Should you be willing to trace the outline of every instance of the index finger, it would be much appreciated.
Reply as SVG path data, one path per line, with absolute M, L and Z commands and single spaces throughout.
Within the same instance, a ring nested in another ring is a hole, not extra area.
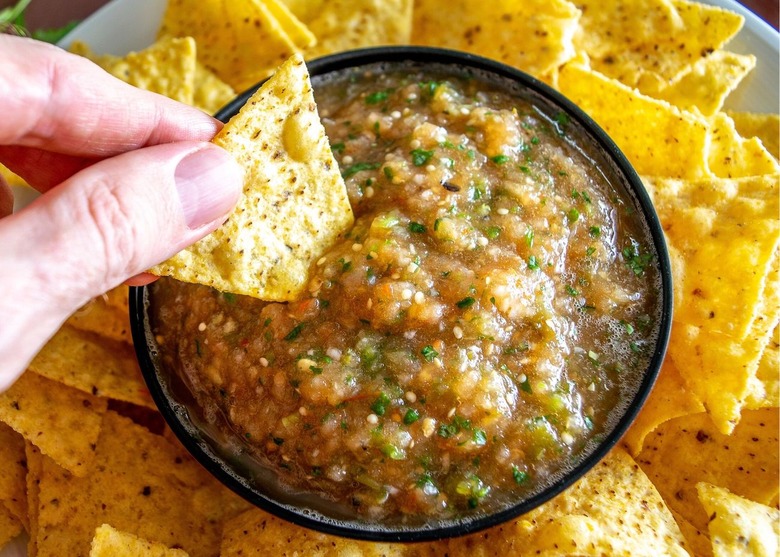
M 108 74 L 91 62 L 53 46 L 29 39 L 0 35 L 0 112 L 0 144 L 32 147 L 69 155 L 103 158 L 145 146 L 183 140 L 209 141 L 222 126 L 217 120 L 195 108 L 184 105 L 156 94 L 137 89 Z

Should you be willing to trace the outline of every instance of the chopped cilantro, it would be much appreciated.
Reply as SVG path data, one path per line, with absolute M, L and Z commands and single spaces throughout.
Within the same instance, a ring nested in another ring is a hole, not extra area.
M 409 152 L 412 157 L 412 161 L 415 166 L 423 166 L 430 160 L 434 153 L 431 149 L 431 151 L 420 149 L 415 149 Z
M 532 255 L 528 257 L 527 265 L 528 263 L 528 268 L 532 270 L 539 270 L 540 266 L 536 257 L 536 256 Z
M 601 231 L 600 227 L 596 226 L 591 226 L 589 229 L 589 233 L 591 237 L 596 238 L 600 237 L 601 233 Z
M 427 229 L 426 228 L 423 224 L 416 222 L 413 221 L 409 223 L 408 228 L 410 232 L 417 233 L 425 233 Z
M 384 416 L 389 405 L 391 401 L 387 394 L 381 392 L 377 399 L 372 403 L 371 408 L 374 413 L 378 416 Z
M 500 154 L 490 158 L 490 160 L 496 164 L 501 165 L 506 163 L 509 159 L 509 157 L 505 155 L 501 154 Z
M 418 411 L 413 408 L 408 409 L 403 418 L 404 424 L 409 425 L 419 420 L 420 416 Z
M 513 465 L 512 468 L 512 474 L 515 481 L 518 485 L 525 483 L 528 479 L 528 473 L 520 470 L 517 466 Z
M 284 338 L 287 341 L 291 341 L 297 338 L 300 334 L 303 328 L 303 323 L 301 323 L 292 328 Z
M 471 307 L 476 302 L 475 298 L 471 297 L 465 297 L 456 303 L 457 307 L 461 309 L 465 309 Z
M 337 143 L 331 144 L 331 149 L 334 153 L 338 153 L 343 152 L 345 148 L 345 144 L 342 142 Z
M 389 95 L 389 91 L 377 91 L 366 95 L 365 100 L 366 104 L 372 105 L 380 103 L 386 101 Z
M 500 227 L 496 226 L 491 226 L 487 228 L 486 232 L 486 236 L 490 239 L 497 239 L 500 234 L 502 229 Z
M 626 263 L 636 276 L 640 276 L 644 274 L 645 269 L 653 259 L 653 255 L 650 253 L 641 254 L 639 245 L 637 242 L 632 240 L 632 245 L 623 249 L 621 253 L 625 259 Z
M 385 176 L 388 180 L 392 181 L 394 174 L 392 168 L 386 166 L 383 168 L 383 172 Z
M 342 171 L 342 177 L 345 179 L 350 177 L 356 174 L 361 171 L 372 170 L 378 169 L 381 165 L 381 163 L 373 163 L 364 162 L 360 163 L 357 163 L 347 168 Z
M 223 292 L 222 295 L 226 302 L 230 304 L 234 304 L 236 301 L 236 295 L 232 293 L 228 292 Z
M 425 360 L 429 362 L 433 362 L 433 361 L 439 354 L 431 345 L 427 345 L 421 349 L 421 353 Z

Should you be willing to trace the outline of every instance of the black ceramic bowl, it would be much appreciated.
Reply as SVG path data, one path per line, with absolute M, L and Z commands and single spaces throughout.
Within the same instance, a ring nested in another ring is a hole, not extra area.
M 308 64 L 316 94 L 317 84 L 335 73 L 367 67 L 377 71 L 387 68 L 444 70 L 458 76 L 486 80 L 540 106 L 551 114 L 564 113 L 569 116 L 569 125 L 578 127 L 584 138 L 595 146 L 594 163 L 615 187 L 622 188 L 641 219 L 648 245 L 653 246 L 653 261 L 660 279 L 658 301 L 657 340 L 648 366 L 622 390 L 621 402 L 611 416 L 605 433 L 586 445 L 572 464 L 510 507 L 491 514 L 448 521 L 423 522 L 413 525 L 375 521 L 343 515 L 327 500 L 319 496 L 293 494 L 280 485 L 273 471 L 265 468 L 242 450 L 242 442 L 207 422 L 182 378 L 175 371 L 162 367 L 149 316 L 150 290 L 144 287 L 131 289 L 130 306 L 133 338 L 141 368 L 151 393 L 166 421 L 187 449 L 220 481 L 251 503 L 291 522 L 330 534 L 375 541 L 422 541 L 466 534 L 495 525 L 529 511 L 563 491 L 603 458 L 625 432 L 639 411 L 654 383 L 664 356 L 671 326 L 672 288 L 669 259 L 660 225 L 649 198 L 638 176 L 614 143 L 594 122 L 571 102 L 540 81 L 508 66 L 469 54 L 438 49 L 411 47 L 387 47 L 347 52 L 319 59 Z M 217 117 L 225 122 L 239 110 L 253 92 L 253 87 L 218 112 Z

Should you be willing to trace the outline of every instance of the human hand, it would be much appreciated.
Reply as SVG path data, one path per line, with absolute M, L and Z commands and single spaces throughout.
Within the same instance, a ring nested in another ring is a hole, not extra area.
M 13 202 L 9 187 L 0 181 L 0 392 L 9 387 L 65 319 L 89 299 L 125 281 L 139 285 L 153 279 L 143 271 L 164 260 L 219 227 L 239 198 L 243 171 L 224 150 L 208 142 L 222 126 L 218 121 L 194 108 L 130 86 L 104 72 L 91 62 L 51 46 L 27 39 L 0 35 L 0 161 L 44 194 L 20 212 L 10 215 Z

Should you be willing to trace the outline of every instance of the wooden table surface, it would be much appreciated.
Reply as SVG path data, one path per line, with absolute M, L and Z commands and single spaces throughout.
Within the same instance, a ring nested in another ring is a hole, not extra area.
M 70 21 L 83 19 L 104 4 L 107 0 L 33 0 L 28 8 L 27 21 L 30 29 L 58 27 L 64 25 Z M 776 29 L 778 29 L 778 12 L 780 4 L 777 0 L 741 0 L 742 4 L 761 17 Z M 15 4 L 17 0 L 0 0 L 0 8 Z

